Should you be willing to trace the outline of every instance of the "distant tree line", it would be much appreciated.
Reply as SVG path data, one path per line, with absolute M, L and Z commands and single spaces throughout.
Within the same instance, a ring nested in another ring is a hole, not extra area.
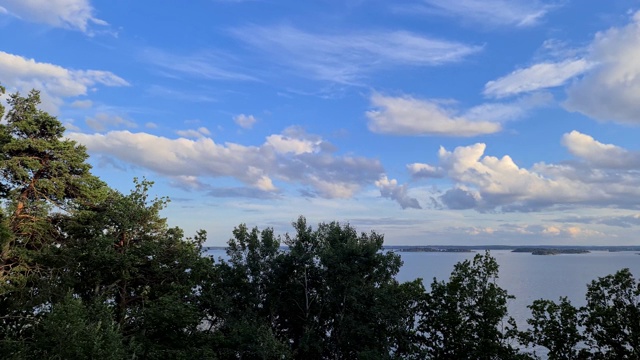
M 507 311 L 507 302 L 514 297 L 497 285 L 498 265 L 488 252 L 457 264 L 447 282 L 434 279 L 428 291 L 420 279 L 402 283 L 395 280 L 402 263 L 398 254 L 382 251 L 383 236 L 375 232 L 359 233 L 347 224 L 323 223 L 312 229 L 302 216 L 293 225 L 294 233 L 277 237 L 271 228 L 260 230 L 239 224 L 228 244 L 228 260 L 216 260 L 202 254 L 205 232 L 189 238 L 159 215 L 168 199 L 149 197 L 150 181 L 136 180 L 130 194 L 119 193 L 91 174 L 85 148 L 63 137 L 64 128 L 56 118 L 39 109 L 39 92 L 33 91 L 24 97 L 17 93 L 9 96 L 7 109 L 0 109 L 0 186 L 0 352 L 2 359 L 535 359 L 542 355 L 551 359 L 640 359 L 640 285 L 627 269 L 594 281 L 587 288 L 585 307 L 574 307 L 567 298 L 534 301 L 527 329 L 518 329 Z

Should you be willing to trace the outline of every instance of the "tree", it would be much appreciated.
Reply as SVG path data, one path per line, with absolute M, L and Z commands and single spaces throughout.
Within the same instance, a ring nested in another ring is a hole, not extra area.
M 591 349 L 596 359 L 640 359 L 640 282 L 636 281 L 628 269 L 622 269 L 614 274 L 602 277 L 589 283 L 586 296 L 587 304 L 583 311 L 584 330 L 587 344 Z
M 59 221 L 73 213 L 79 204 L 89 204 L 104 194 L 105 185 L 90 173 L 85 148 L 72 141 L 63 139 L 64 127 L 56 118 L 37 108 L 40 102 L 38 91 L 32 90 L 26 98 L 17 93 L 10 95 L 8 101 L 9 109 L 4 123 L 0 124 L 0 199 L 2 206 L 0 213 L 0 340 L 8 333 L 24 335 L 33 330 L 33 323 L 46 312 L 33 310 L 50 300 L 47 289 L 53 289 L 50 280 L 53 270 L 43 259 L 46 253 L 60 245 L 64 237 L 59 228 Z M 0 119 L 5 116 L 5 108 L 0 106 Z M 6 343 L 0 341 L 1 351 Z M 0 87 L 0 93 L 4 93 L 4 88 Z
M 542 346 L 548 350 L 547 356 L 549 360 L 563 360 L 584 359 L 588 358 L 588 352 L 585 348 L 580 349 L 579 346 L 584 343 L 585 338 L 579 329 L 582 327 L 581 314 L 581 310 L 573 306 L 567 297 L 561 297 L 559 303 L 542 299 L 534 301 L 532 305 L 528 306 L 532 313 L 532 317 L 526 321 L 530 325 L 530 329 L 521 333 L 521 337 L 523 345 L 529 345 Z
M 61 215 L 72 211 L 77 203 L 89 203 L 104 193 L 104 184 L 90 173 L 90 166 L 86 161 L 88 157 L 85 148 L 70 140 L 62 139 L 65 129 L 56 118 L 37 108 L 40 102 L 39 91 L 33 90 L 24 98 L 17 93 L 10 95 L 8 102 L 9 108 L 6 118 L 6 124 L 0 124 L 0 187 L 3 201 L 8 207 L 8 224 L 13 236 L 4 238 L 0 251 L 0 287 L 19 285 L 30 274 L 39 270 L 33 258 L 45 247 L 55 243 L 58 235 L 54 221 Z M 0 111 L 0 119 L 4 114 L 4 107 Z
M 422 334 L 421 345 L 428 358 L 439 359 L 508 359 L 517 358 L 519 352 L 510 344 L 514 339 L 514 322 L 512 318 L 507 319 L 507 300 L 514 298 L 496 284 L 498 273 L 498 263 L 488 253 L 476 255 L 472 261 L 467 260 L 456 264 L 448 282 L 434 280 L 431 286 L 431 291 L 424 300 L 418 328 Z
M 206 331 L 215 337 L 210 346 L 219 358 L 226 359 L 248 358 L 253 359 L 285 359 L 290 357 L 288 345 L 278 339 L 271 326 L 272 304 L 273 300 L 272 292 L 276 285 L 273 278 L 276 266 L 274 262 L 276 257 L 281 256 L 280 241 L 275 237 L 272 228 L 260 231 L 256 228 L 249 230 L 245 224 L 241 224 L 233 230 L 233 238 L 229 240 L 227 251 L 229 259 L 216 264 L 214 268 L 214 276 L 209 277 L 201 289 L 202 299 L 207 316 L 205 321 Z
M 222 262 L 216 266 L 221 272 L 219 285 L 210 287 L 205 298 L 217 299 L 213 303 L 231 305 L 226 309 L 219 309 L 210 316 L 217 321 L 214 326 L 229 339 L 237 340 L 226 345 L 230 354 L 240 357 L 312 359 L 373 359 L 408 358 L 415 354 L 412 339 L 418 297 L 424 292 L 421 281 L 399 284 L 394 278 L 402 264 L 398 255 L 382 251 L 383 237 L 375 232 L 358 234 L 353 227 L 335 222 L 327 224 L 321 223 L 314 231 L 301 216 L 293 225 L 296 234 L 285 236 L 284 241 L 288 249 L 280 249 L 280 240 L 274 236 L 272 229 L 260 231 L 256 228 L 249 230 L 244 224 L 234 229 L 234 238 L 229 241 L 229 262 Z M 243 343 L 242 335 L 252 328 L 263 339 L 261 343 Z
M 116 323 L 112 320 L 108 307 L 102 303 L 98 303 L 87 305 L 81 300 L 73 297 L 69 294 L 61 301 L 52 306 L 35 326 L 33 341 L 27 344 L 20 357 L 36 359 L 95 359 L 116 360 L 125 358 L 126 354 L 121 334 Z
M 213 274 L 212 260 L 201 255 L 202 245 L 207 235 L 202 231 L 193 239 L 185 239 L 181 229 L 169 227 L 159 213 L 165 206 L 167 199 L 150 199 L 148 193 L 151 181 L 136 181 L 134 190 L 127 196 L 114 191 L 103 201 L 79 212 L 62 223 L 61 227 L 66 235 L 65 244 L 53 252 L 50 261 L 58 271 L 55 280 L 56 288 L 71 292 L 86 303 L 97 302 L 107 304 L 112 312 L 112 320 L 118 327 L 130 357 L 137 356 L 148 359 L 173 358 L 207 358 L 211 355 L 207 349 L 208 337 L 199 328 L 205 317 L 199 289 Z

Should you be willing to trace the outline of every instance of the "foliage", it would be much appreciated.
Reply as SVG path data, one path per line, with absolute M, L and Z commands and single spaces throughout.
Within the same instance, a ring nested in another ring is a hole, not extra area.
M 227 310 L 227 320 L 220 327 L 226 332 L 238 324 L 245 324 L 249 318 L 253 323 L 268 327 L 271 338 L 270 347 L 279 350 L 270 357 L 290 356 L 296 359 L 350 359 L 357 358 L 384 359 L 393 357 L 404 358 L 411 347 L 408 343 L 415 315 L 415 296 L 424 290 L 419 282 L 399 284 L 394 278 L 402 264 L 398 255 L 381 252 L 383 237 L 375 233 L 359 234 L 350 226 L 337 223 L 321 224 L 314 231 L 302 216 L 293 225 L 296 232 L 294 236 L 286 235 L 284 241 L 289 250 L 280 250 L 280 240 L 275 238 L 272 229 L 260 231 L 256 228 L 249 231 L 244 224 L 236 228 L 228 249 L 229 262 L 221 264 L 221 283 L 215 288 L 225 289 L 227 298 L 232 299 L 235 310 Z M 282 346 L 273 346 L 273 339 Z
M 39 91 L 33 90 L 24 98 L 17 93 L 10 95 L 8 101 L 9 109 L 6 116 L 6 123 L 0 124 L 0 186 L 3 201 L 8 209 L 8 223 L 12 236 L 3 236 L 0 246 L 0 288 L 0 295 L 14 287 L 24 287 L 32 274 L 48 270 L 42 268 L 37 260 L 40 251 L 60 240 L 56 225 L 56 220 L 74 209 L 77 204 L 90 202 L 99 197 L 105 187 L 102 182 L 90 174 L 90 166 L 86 161 L 88 157 L 86 149 L 72 141 L 62 138 L 65 129 L 56 118 L 37 108 L 40 102 Z M 0 113 L 0 119 L 4 112 L 4 107 Z
M 514 339 L 514 320 L 507 317 L 507 301 L 513 297 L 497 285 L 498 267 L 497 261 L 487 253 L 483 255 L 477 254 L 472 261 L 467 260 L 456 264 L 448 282 L 434 280 L 430 291 L 422 305 L 422 313 L 418 330 L 423 334 L 422 344 L 428 358 L 441 359 L 510 359 L 516 357 L 517 351 L 511 344 Z
M 587 305 L 583 312 L 583 320 L 585 329 L 586 343 L 592 350 L 596 359 L 640 359 L 640 282 L 636 281 L 628 269 L 622 269 L 614 274 L 603 277 L 593 281 L 588 286 L 588 290 L 586 295 Z
M 33 341 L 28 344 L 24 355 L 29 358 L 50 359 L 94 359 L 117 360 L 125 357 L 125 350 L 123 345 L 122 336 L 116 323 L 112 321 L 108 307 L 102 303 L 98 303 L 88 306 L 80 300 L 69 295 L 53 306 L 50 312 L 46 313 L 36 327 L 33 334 Z
M 65 237 L 58 227 L 60 220 L 73 215 L 78 204 L 86 204 L 100 197 L 106 187 L 101 181 L 90 173 L 85 148 L 70 140 L 62 139 L 64 128 L 56 118 L 37 108 L 40 101 L 39 94 L 35 89 L 24 98 L 17 93 L 10 95 L 8 101 L 9 109 L 0 127 L 0 202 L 3 207 L 0 211 L 0 326 L 0 334 L 8 332 L 24 337 L 33 331 L 33 323 L 45 313 L 33 311 L 49 300 L 47 289 L 53 289 L 51 277 L 55 271 L 43 258 L 47 252 L 61 245 Z M 4 116 L 4 106 L 0 110 L 0 118 Z M 0 93 L 4 93 L 4 88 L 0 88 Z
M 68 289 L 85 301 L 95 301 L 99 299 L 108 304 L 113 312 L 113 319 L 118 325 L 130 352 L 149 358 L 179 357 L 191 347 L 197 348 L 203 340 L 196 336 L 202 318 L 198 294 L 194 291 L 212 270 L 211 260 L 201 256 L 201 246 L 205 239 L 205 234 L 201 233 L 193 240 L 184 240 L 181 229 L 168 227 L 159 213 L 166 203 L 164 199 L 149 200 L 148 191 L 151 183 L 147 181 L 136 182 L 136 188 L 126 196 L 113 191 L 105 201 L 73 218 L 61 225 L 67 235 L 67 243 L 52 256 L 61 263 L 57 287 Z
M 580 331 L 582 324 L 580 316 L 580 309 L 574 307 L 566 297 L 561 297 L 559 303 L 542 299 L 534 301 L 529 307 L 532 313 L 532 317 L 526 321 L 530 325 L 530 329 L 520 334 L 524 345 L 533 344 L 546 348 L 548 351 L 547 355 L 549 360 L 574 359 L 581 359 L 588 358 L 587 350 L 579 347 L 585 340 L 584 336 Z

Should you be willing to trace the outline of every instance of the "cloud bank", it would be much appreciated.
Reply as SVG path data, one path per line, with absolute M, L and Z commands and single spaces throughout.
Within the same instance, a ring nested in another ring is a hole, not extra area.
M 247 146 L 234 143 L 219 144 L 205 135 L 204 131 L 196 131 L 195 139 L 181 138 L 173 139 L 141 132 L 113 131 L 103 134 L 69 133 L 70 138 L 86 146 L 91 153 L 108 156 L 124 162 L 145 168 L 173 179 L 184 186 L 197 188 L 199 184 L 217 179 L 232 178 L 249 188 L 236 188 L 235 194 L 242 195 L 269 193 L 278 194 L 281 190 L 277 185 L 277 181 L 303 187 L 305 192 L 313 196 L 328 198 L 351 198 L 363 187 L 372 184 L 379 179 L 384 170 L 378 160 L 360 157 L 340 156 L 329 151 L 332 147 L 319 137 L 305 132 L 298 128 L 289 128 L 282 133 L 269 136 L 263 144 L 258 146 Z
M 556 164 L 536 163 L 529 169 L 518 166 L 510 156 L 506 155 L 501 158 L 485 155 L 486 145 L 482 143 L 457 147 L 452 152 L 441 147 L 438 153 L 439 164 L 435 165 L 416 163 L 408 165 L 408 169 L 414 179 L 447 178 L 455 184 L 435 199 L 441 206 L 451 209 L 473 209 L 484 212 L 489 211 L 513 212 L 585 206 L 635 209 L 639 207 L 636 200 L 640 194 L 640 174 L 637 169 L 640 164 L 640 152 L 630 151 L 614 145 L 601 143 L 589 136 L 575 131 L 563 135 L 562 144 L 577 158 L 573 161 Z

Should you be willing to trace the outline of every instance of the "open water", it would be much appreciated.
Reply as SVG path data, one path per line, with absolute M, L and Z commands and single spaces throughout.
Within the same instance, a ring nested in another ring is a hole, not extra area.
M 516 298 L 509 303 L 509 312 L 520 328 L 526 328 L 526 320 L 530 315 L 527 305 L 531 304 L 534 300 L 542 298 L 556 301 L 562 296 L 567 296 L 575 306 L 586 305 L 585 296 L 588 283 L 597 278 L 611 274 L 623 268 L 629 268 L 636 278 L 640 277 L 640 256 L 635 252 L 621 252 L 593 251 L 587 254 L 565 254 L 545 256 L 538 256 L 527 253 L 515 253 L 508 250 L 490 251 L 500 265 L 498 284 Z M 421 278 L 428 289 L 434 277 L 440 280 L 447 280 L 455 264 L 466 259 L 471 259 L 478 253 L 440 253 L 418 252 L 400 252 L 404 264 L 397 277 L 400 282 Z

